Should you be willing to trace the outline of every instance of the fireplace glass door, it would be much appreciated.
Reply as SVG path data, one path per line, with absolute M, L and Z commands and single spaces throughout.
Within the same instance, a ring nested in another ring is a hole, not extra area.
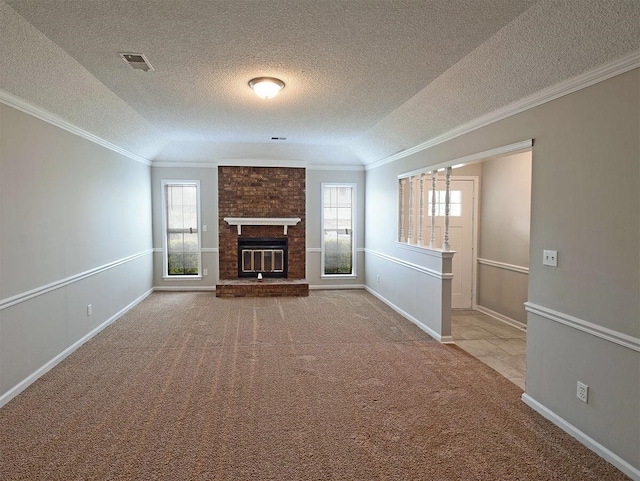
M 242 273 L 280 273 L 284 272 L 284 251 L 280 249 L 278 250 L 254 249 L 243 249 L 241 254 L 242 260 Z
M 260 273 L 264 277 L 287 277 L 287 250 L 288 244 L 286 238 L 262 238 L 240 237 L 238 240 L 238 273 L 239 277 L 255 277 Z

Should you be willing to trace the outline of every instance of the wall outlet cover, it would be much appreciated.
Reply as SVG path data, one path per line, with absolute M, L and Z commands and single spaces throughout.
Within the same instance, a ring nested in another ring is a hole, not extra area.
M 578 399 L 586 403 L 588 403 L 588 393 L 589 387 L 583 383 L 579 381 L 577 383 L 577 391 L 576 395 Z
M 544 250 L 543 253 L 543 265 L 554 267 L 557 267 L 558 263 L 558 252 L 554 250 Z

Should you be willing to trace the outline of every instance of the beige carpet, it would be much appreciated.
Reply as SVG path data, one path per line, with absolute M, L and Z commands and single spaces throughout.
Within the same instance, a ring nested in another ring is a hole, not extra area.
M 212 293 L 155 293 L 0 410 L 0 480 L 394 480 L 617 480 L 624 475 L 521 403 L 519 388 L 458 348 L 439 344 L 364 291 L 315 291 L 307 298 L 277 298 L 219 299 Z

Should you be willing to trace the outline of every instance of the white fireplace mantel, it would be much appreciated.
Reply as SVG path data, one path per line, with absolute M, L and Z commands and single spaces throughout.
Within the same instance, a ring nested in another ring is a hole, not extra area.
M 289 226 L 297 225 L 301 220 L 300 218 L 261 218 L 239 217 L 225 217 L 224 220 L 230 225 L 236 225 L 238 235 L 241 235 L 242 227 L 244 225 L 270 225 L 283 226 L 284 231 L 284 235 L 287 235 L 287 231 Z

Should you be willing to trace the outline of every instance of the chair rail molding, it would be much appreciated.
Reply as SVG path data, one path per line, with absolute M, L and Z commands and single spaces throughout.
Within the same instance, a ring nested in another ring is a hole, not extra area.
M 369 249 L 364 248 L 366 253 L 376 256 L 404 267 L 409 268 L 438 279 L 445 280 L 453 279 L 453 274 L 440 272 L 436 270 L 424 267 L 389 255 Z M 437 257 L 449 257 L 453 255 L 454 251 L 446 251 L 433 250 L 427 255 L 433 255 Z M 426 253 L 430 251 L 428 248 L 420 248 L 420 251 Z
M 578 318 L 531 302 L 525 302 L 525 309 L 526 311 L 544 318 L 584 332 L 600 338 L 617 344 L 640 353 L 640 339 L 627 334 L 616 331 Z
M 150 254 L 154 252 L 154 249 L 149 249 L 138 253 L 80 273 L 16 295 L 0 300 L 0 310 L 2 310 L 63 287 L 121 265 Z
M 529 268 L 527 267 L 520 266 L 482 258 L 477 258 L 478 264 L 485 265 L 498 268 L 521 273 L 525 274 L 529 274 Z

